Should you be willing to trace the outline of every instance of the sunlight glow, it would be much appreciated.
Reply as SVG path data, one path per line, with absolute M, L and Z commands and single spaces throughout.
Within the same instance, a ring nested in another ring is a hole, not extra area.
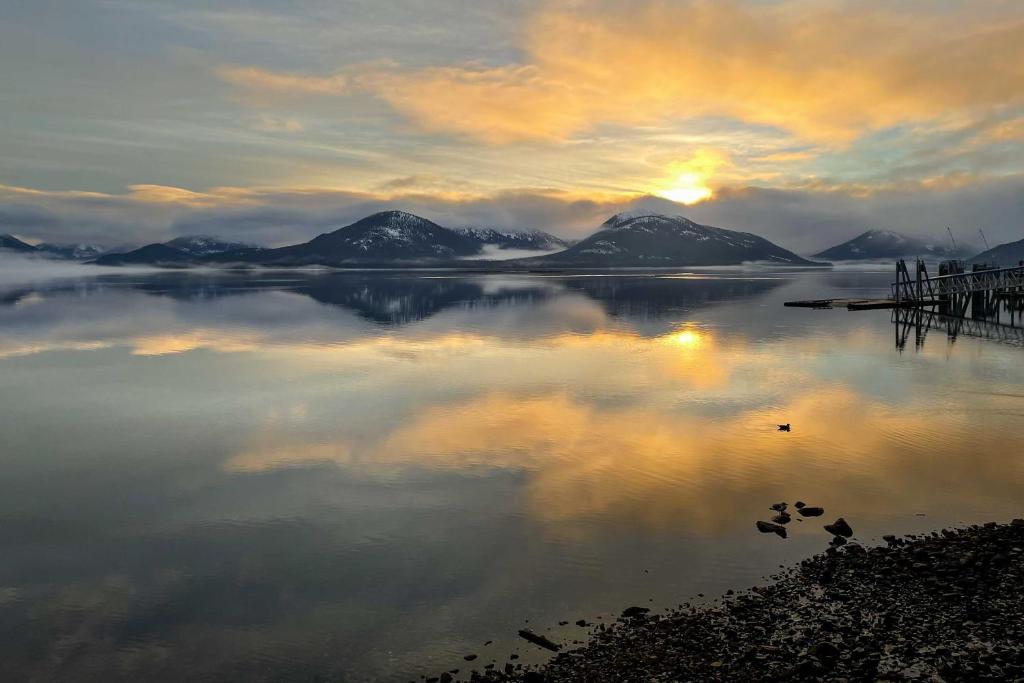
M 704 335 L 697 330 L 687 329 L 670 335 L 669 339 L 672 343 L 686 348 L 693 349 L 698 348 L 704 344 Z
M 689 159 L 673 161 L 668 167 L 666 180 L 654 189 L 654 194 L 688 206 L 712 198 L 713 190 L 707 182 L 723 166 L 728 167 L 730 163 L 727 155 L 720 150 L 704 148 L 696 151 Z
M 705 179 L 695 172 L 685 172 L 678 175 L 673 187 L 660 191 L 659 195 L 670 200 L 687 205 L 691 205 L 710 198 L 714 192 L 705 183 Z

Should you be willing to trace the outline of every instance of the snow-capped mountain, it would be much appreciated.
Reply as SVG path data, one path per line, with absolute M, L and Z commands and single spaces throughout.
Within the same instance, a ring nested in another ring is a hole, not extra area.
M 746 262 L 765 261 L 781 265 L 817 265 L 756 235 L 698 224 L 684 217 L 658 214 L 617 214 L 607 221 L 591 236 L 571 246 L 564 240 L 539 231 L 524 232 L 486 228 L 449 229 L 421 217 L 402 211 L 383 211 L 370 216 L 301 244 L 265 250 L 244 245 L 234 249 L 213 238 L 180 238 L 165 244 L 152 244 L 127 253 L 101 256 L 94 263 L 109 265 L 124 263 L 151 263 L 173 265 L 200 263 L 254 263 L 285 266 L 316 265 L 336 266 L 349 265 L 372 266 L 441 264 L 448 265 L 469 260 L 503 261 L 502 268 L 528 268 L 537 266 L 574 267 L 737 265 Z M 551 254 L 552 248 L 565 249 Z
M 194 235 L 190 236 L 182 236 L 171 240 L 165 243 L 167 245 L 194 256 L 205 256 L 227 252 L 237 251 L 250 249 L 254 250 L 262 248 L 251 243 L 226 241 L 216 237 L 201 235 Z
M 611 217 L 592 235 L 559 253 L 544 257 L 537 260 L 554 265 L 605 266 L 693 266 L 736 265 L 746 262 L 763 261 L 784 265 L 817 265 L 757 235 L 698 224 L 682 216 L 640 213 L 621 213 Z
M 47 243 L 45 242 L 36 246 L 37 250 L 53 257 L 58 258 L 72 260 L 84 260 L 96 258 L 106 252 L 105 248 L 99 245 L 79 243 L 80 244 L 69 244 Z
M 0 249 L 29 253 L 37 251 L 35 247 L 9 234 L 0 234 Z
M 964 249 L 953 250 L 949 245 L 933 244 L 892 231 L 884 230 L 869 230 L 852 239 L 815 254 L 814 257 L 835 260 L 859 260 L 892 259 L 911 256 L 932 256 L 944 258 L 964 255 Z
M 483 245 L 493 245 L 501 249 L 507 249 L 537 251 L 549 251 L 567 248 L 571 242 L 539 230 L 524 230 L 520 231 L 481 227 L 465 227 L 455 229 L 456 232 L 476 240 Z
M 320 235 L 306 243 L 291 246 L 248 253 L 232 252 L 213 256 L 213 260 L 270 263 L 285 265 L 331 265 L 349 263 L 367 263 L 380 264 L 392 262 L 431 261 L 444 261 L 477 254 L 482 248 L 478 240 L 441 226 L 421 217 L 402 211 L 386 211 L 374 214 L 333 232 Z

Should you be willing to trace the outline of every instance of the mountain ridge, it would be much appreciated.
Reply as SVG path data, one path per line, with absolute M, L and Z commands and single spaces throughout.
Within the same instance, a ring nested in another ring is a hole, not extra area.
M 607 219 L 596 232 L 561 252 L 533 260 L 553 264 L 601 267 L 660 266 L 717 266 L 738 265 L 749 262 L 767 262 L 779 265 L 804 266 L 822 266 L 827 265 L 810 261 L 755 234 L 699 224 L 683 216 L 640 212 L 621 212 Z
M 98 256 L 92 263 L 99 265 L 144 264 L 179 264 L 184 265 L 197 260 L 201 260 L 226 252 L 239 253 L 262 250 L 262 247 L 243 242 L 233 242 L 205 235 L 191 235 L 174 238 L 166 242 L 151 243 L 127 252 L 108 253 Z
M 999 244 L 976 255 L 968 260 L 978 263 L 986 263 L 1004 266 L 1011 266 L 1016 265 L 1024 261 L 1024 239 L 1021 240 Z
M 764 262 L 782 266 L 828 266 L 804 258 L 755 234 L 699 224 L 683 216 L 644 212 L 621 212 L 605 220 L 592 235 L 574 243 L 538 230 L 520 231 L 481 227 L 447 228 L 420 216 L 399 210 L 380 211 L 330 232 L 323 233 L 303 243 L 268 249 L 201 236 L 148 245 L 127 253 L 106 255 L 93 261 L 98 264 L 141 263 L 177 266 L 202 263 L 283 266 L 331 266 L 376 267 L 428 266 L 527 269 L 537 267 L 668 267 L 737 265 L 750 262 Z M 518 252 L 511 258 L 502 259 L 485 250 L 484 246 Z M 518 254 L 525 251 L 549 252 L 554 248 L 556 253 Z
M 532 250 L 541 251 L 567 248 L 572 242 L 543 231 L 535 229 L 521 230 L 513 230 L 480 226 L 478 227 L 469 227 L 453 228 L 454 231 L 480 241 L 484 245 L 494 245 L 502 249 Z
M 834 260 L 858 260 L 891 259 L 905 257 L 928 256 L 950 258 L 967 255 L 964 248 L 955 249 L 941 245 L 930 244 L 924 240 L 889 230 L 870 229 L 850 239 L 814 254 L 813 257 Z
M 28 253 L 37 251 L 36 247 L 27 243 L 8 233 L 0 234 L 0 249 Z

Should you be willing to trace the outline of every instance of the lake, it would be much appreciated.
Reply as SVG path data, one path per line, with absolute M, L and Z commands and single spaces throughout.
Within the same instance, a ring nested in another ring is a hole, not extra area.
M 1020 515 L 1024 472 L 1020 427 L 1024 411 L 1024 352 L 1018 332 L 998 325 L 951 333 L 893 324 L 890 311 L 784 309 L 786 299 L 885 296 L 893 274 L 886 271 L 721 271 L 556 275 L 479 275 L 436 272 L 219 274 L 208 272 L 132 273 L 5 284 L 0 290 L 0 605 L 0 673 L 5 680 L 130 681 L 402 681 L 504 660 L 513 651 L 534 662 L 542 655 L 515 635 L 525 625 L 565 643 L 586 635 L 575 620 L 611 620 L 627 605 L 664 607 L 753 585 L 779 568 L 824 549 L 829 538 L 820 525 L 843 515 L 861 540 Z M 825 517 L 792 522 L 787 540 L 754 530 L 773 502 L 799 500 L 826 508 Z

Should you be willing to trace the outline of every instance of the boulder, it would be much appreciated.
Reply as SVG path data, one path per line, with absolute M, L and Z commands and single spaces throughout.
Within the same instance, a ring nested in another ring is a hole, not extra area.
M 844 520 L 846 519 L 839 517 L 834 523 L 830 524 L 824 525 L 825 530 L 834 535 L 848 538 L 853 535 L 853 531 L 849 524 Z
M 787 532 L 785 527 L 779 524 L 770 522 L 758 521 L 756 523 L 756 528 L 763 533 L 775 533 L 783 538 L 787 538 Z

